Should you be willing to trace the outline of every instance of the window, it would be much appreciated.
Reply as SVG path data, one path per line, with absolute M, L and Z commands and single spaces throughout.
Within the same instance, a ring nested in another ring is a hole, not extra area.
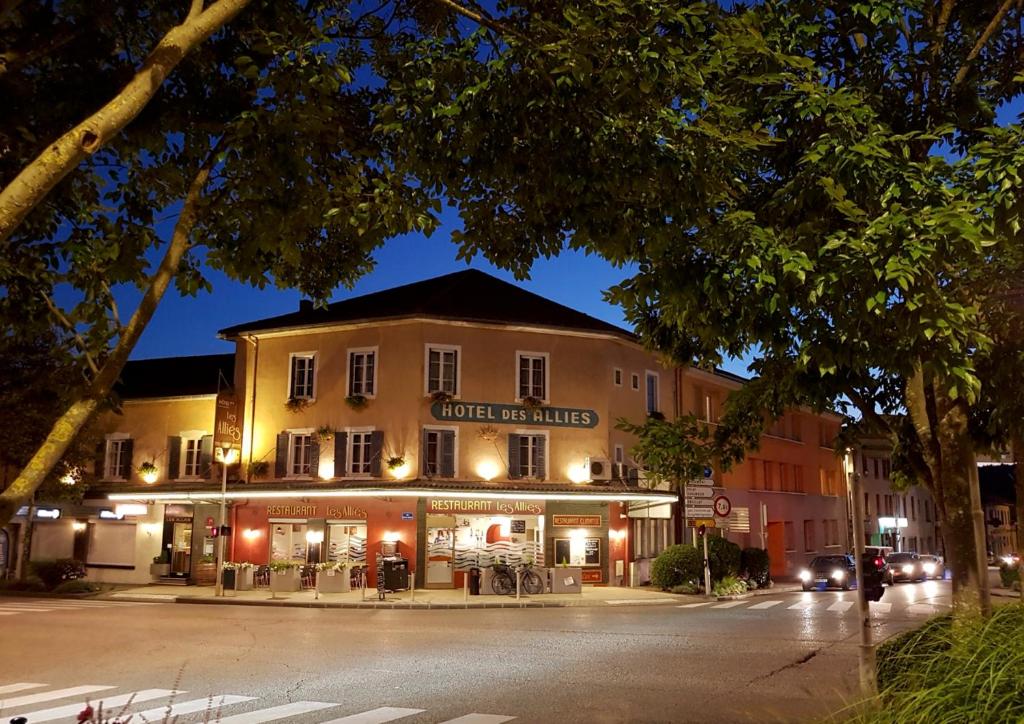
M 314 381 L 315 377 L 315 353 L 297 353 L 291 355 L 290 381 L 289 386 L 289 397 L 293 399 L 313 399 L 315 395 Z
M 312 434 L 306 433 L 294 433 L 290 434 L 289 450 L 288 475 L 297 477 L 310 476 L 312 472 L 312 455 L 313 445 Z
M 814 520 L 805 520 L 803 524 L 804 536 L 804 546 L 805 552 L 812 552 L 816 551 L 814 525 Z
M 873 464 L 874 478 L 878 479 L 880 478 L 879 461 L 878 457 L 873 459 Z
M 546 453 L 547 439 L 547 433 L 524 432 L 509 434 L 509 478 L 520 478 L 543 479 L 547 477 Z
M 456 429 L 442 429 L 426 428 L 423 433 L 423 441 L 422 462 L 423 474 L 429 477 L 455 478 L 456 458 Z
M 518 352 L 517 356 L 518 360 L 518 390 L 517 399 L 521 400 L 530 397 L 544 401 L 548 400 L 547 369 L 548 355 L 544 353 L 528 353 Z
M 428 395 L 438 392 L 443 392 L 453 396 L 459 394 L 459 376 L 458 359 L 460 351 L 459 347 L 435 345 L 428 345 L 426 356 L 426 391 Z
M 638 373 L 631 373 L 631 386 L 634 391 L 639 391 L 640 387 L 640 379 Z
M 624 447 L 621 445 L 614 445 L 614 451 L 613 462 L 619 464 L 624 464 Z
M 891 473 L 891 461 L 888 459 L 883 459 L 882 464 L 882 474 L 885 479 L 890 479 Z
M 798 464 L 793 466 L 794 480 L 794 484 L 793 491 L 801 493 L 805 492 L 803 477 L 803 466 Z
M 827 519 L 823 521 L 823 528 L 825 536 L 824 543 L 825 547 L 837 547 L 840 545 L 839 540 L 839 536 L 838 519 Z
M 672 544 L 672 537 L 671 520 L 667 519 L 638 518 L 632 520 L 633 534 L 633 555 L 635 559 L 656 557 L 667 547 Z
M 618 387 L 621 387 L 623 384 L 623 370 L 620 368 L 613 368 L 613 384 Z
M 182 441 L 182 457 L 181 478 L 198 478 L 201 474 L 201 463 L 202 453 L 201 446 L 202 442 L 200 437 L 194 438 L 184 438 Z
M 924 502 L 925 522 L 931 522 L 931 508 L 929 500 L 925 500 Z
M 862 453 L 862 474 L 866 476 L 869 471 L 869 459 L 867 455 Z
M 347 474 L 353 476 L 370 474 L 371 470 L 373 439 L 373 431 L 354 431 L 348 433 L 348 452 L 347 456 L 348 464 Z
M 865 517 L 870 517 L 869 497 L 869 493 L 864 492 L 864 513 Z
M 912 495 L 910 501 L 910 506 L 911 520 L 916 521 L 917 517 L 917 508 L 916 499 Z
M 648 414 L 660 411 L 659 396 L 659 377 L 657 373 L 647 371 L 645 375 L 646 379 L 646 410 Z
M 704 393 L 703 398 L 703 406 L 702 413 L 703 417 L 706 422 L 717 422 L 718 420 L 717 413 L 712 395 L 708 393 Z
M 361 395 L 367 397 L 374 397 L 376 390 L 376 379 L 375 370 L 376 348 L 368 349 L 349 350 L 349 376 L 348 392 L 349 396 Z
M 124 437 L 110 438 L 106 442 L 103 471 L 104 478 L 110 480 L 127 480 L 130 475 L 132 450 L 132 442 L 130 438 Z
M 794 523 L 790 521 L 786 521 L 784 524 L 785 550 L 790 552 L 796 550 L 795 536 Z

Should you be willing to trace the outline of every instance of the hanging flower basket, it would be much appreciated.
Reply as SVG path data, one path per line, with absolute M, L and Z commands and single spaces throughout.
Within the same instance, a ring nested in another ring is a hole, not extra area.
M 330 425 L 322 425 L 316 431 L 316 435 L 320 443 L 324 443 L 332 441 L 335 436 L 335 431 Z
M 453 398 L 452 394 L 443 390 L 438 390 L 431 393 L 428 398 L 431 402 L 442 403 L 451 401 Z
M 522 399 L 521 403 L 523 407 L 529 410 L 539 409 L 539 408 L 543 407 L 543 401 L 540 399 L 532 396 L 528 396 Z
M 296 413 L 303 411 L 309 406 L 310 402 L 309 398 L 295 398 L 293 397 L 288 399 L 285 405 L 286 408 L 289 412 Z
M 345 403 L 352 409 L 358 411 L 366 408 L 369 402 L 368 398 L 360 394 L 355 395 L 351 395 L 345 398 Z
M 478 438 L 486 442 L 495 442 L 498 438 L 500 433 L 496 427 L 491 425 L 483 425 L 478 430 Z

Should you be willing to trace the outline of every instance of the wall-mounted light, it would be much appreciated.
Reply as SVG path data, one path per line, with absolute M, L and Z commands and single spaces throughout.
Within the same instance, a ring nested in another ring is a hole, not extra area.
M 619 542 L 625 539 L 626 535 L 626 529 L 610 529 L 609 534 L 612 540 Z
M 64 485 L 71 486 L 75 485 L 78 481 L 77 476 L 77 471 L 76 470 L 72 471 L 68 471 L 60 478 L 59 482 Z
M 235 464 L 239 458 L 239 449 L 232 447 L 219 447 L 215 449 L 215 460 L 220 463 L 231 465 Z
M 396 479 L 402 479 L 406 477 L 410 474 L 412 468 L 410 463 L 406 461 L 401 464 L 394 467 L 389 467 L 389 474 Z
M 76 532 L 84 532 L 87 528 L 87 523 L 84 521 L 76 520 L 72 522 L 72 530 Z
M 572 529 L 569 534 L 570 538 L 578 540 L 587 537 L 587 530 L 580 528 L 576 529 Z
M 143 530 L 147 535 L 152 536 L 162 531 L 163 527 L 161 523 L 145 523 L 141 526 Z
M 400 541 L 400 533 L 393 531 L 389 531 L 384 533 L 383 539 L 385 542 L 394 543 Z
M 256 529 L 248 528 L 243 530 L 242 534 L 245 539 L 250 542 L 260 537 L 262 531 Z
M 497 477 L 500 471 L 499 465 L 493 459 L 486 459 L 477 463 L 476 468 L 477 475 L 486 481 L 489 481 Z
M 324 538 L 324 534 L 322 530 L 308 530 L 306 533 L 306 541 L 311 544 L 318 544 L 323 542 Z
M 148 484 L 157 482 L 159 470 L 153 461 L 145 461 L 138 467 L 138 472 L 143 481 Z
M 570 481 L 575 484 L 583 483 L 589 480 L 590 476 L 587 466 L 580 464 L 572 464 L 567 469 L 567 476 Z

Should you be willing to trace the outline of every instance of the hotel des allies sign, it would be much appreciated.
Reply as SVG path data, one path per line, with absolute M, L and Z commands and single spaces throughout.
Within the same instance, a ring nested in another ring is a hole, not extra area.
M 596 411 L 587 409 L 551 407 L 528 408 L 517 404 L 506 404 L 460 401 L 434 402 L 431 407 L 431 413 L 436 420 L 443 421 L 473 422 L 503 424 L 522 424 L 554 427 L 593 428 L 599 423 Z

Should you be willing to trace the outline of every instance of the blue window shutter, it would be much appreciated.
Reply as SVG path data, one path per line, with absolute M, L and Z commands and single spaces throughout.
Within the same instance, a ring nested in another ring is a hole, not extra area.
M 181 437 L 175 436 L 169 436 L 167 444 L 168 462 L 168 469 L 167 480 L 177 480 L 180 476 L 180 471 Z
M 455 432 L 450 430 L 441 431 L 441 458 L 440 465 L 441 477 L 448 478 L 453 478 L 455 474 Z
M 339 432 L 335 434 L 335 468 L 334 473 L 335 477 L 344 477 L 347 472 L 347 432 Z
M 277 435 L 275 466 L 275 477 L 279 479 L 284 478 L 287 474 L 288 451 L 290 436 L 287 432 L 283 432 Z
M 516 479 L 521 477 L 520 464 L 520 454 L 519 449 L 520 435 L 508 434 L 508 477 L 511 479 Z
M 375 430 L 371 434 L 370 457 L 370 476 L 380 478 L 382 475 L 383 435 L 383 431 Z

